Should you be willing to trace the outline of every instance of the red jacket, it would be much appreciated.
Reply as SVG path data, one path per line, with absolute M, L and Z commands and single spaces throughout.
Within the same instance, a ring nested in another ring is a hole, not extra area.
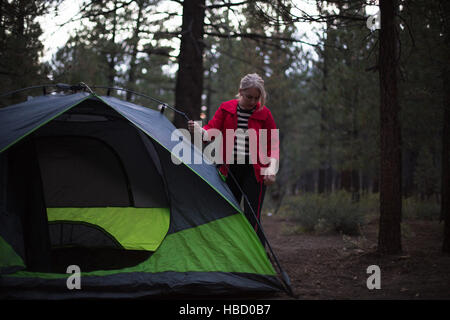
M 253 164 L 257 181 L 262 183 L 263 177 L 261 173 L 261 169 L 269 166 L 267 157 L 275 159 L 279 162 L 279 149 L 278 134 L 272 135 L 270 129 L 276 129 L 276 125 L 270 111 L 267 107 L 262 106 L 258 103 L 257 107 L 248 120 L 248 129 L 254 129 L 256 133 L 257 144 L 257 161 Z M 234 141 L 227 142 L 227 137 L 226 130 L 229 129 L 237 130 L 237 111 L 238 99 L 223 102 L 210 121 L 203 128 L 208 131 L 210 129 L 219 129 L 222 135 L 222 144 L 223 150 L 222 155 L 225 155 L 224 163 L 219 170 L 226 177 L 228 173 L 228 167 L 227 163 L 230 163 L 231 158 L 234 146 Z M 260 129 L 267 129 L 267 150 L 260 150 Z M 250 155 L 254 158 L 254 153 L 250 146 Z M 227 143 L 230 144 L 227 151 Z

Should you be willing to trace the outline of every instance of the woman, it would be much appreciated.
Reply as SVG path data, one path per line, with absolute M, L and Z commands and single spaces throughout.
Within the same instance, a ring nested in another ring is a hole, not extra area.
M 249 74 L 241 79 L 237 99 L 223 102 L 211 120 L 202 128 L 195 122 L 189 121 L 188 126 L 190 131 L 202 132 L 203 140 L 209 141 L 208 130 L 213 129 L 220 130 L 222 137 L 222 142 L 224 161 L 219 170 L 222 176 L 226 181 L 230 189 L 240 204 L 243 196 L 240 189 L 245 193 L 253 209 L 254 214 L 248 206 L 248 202 L 244 200 L 244 213 L 250 223 L 257 233 L 264 247 L 265 244 L 264 237 L 254 216 L 260 221 L 262 204 L 264 199 L 266 187 L 274 183 L 277 170 L 279 157 L 278 144 L 278 134 L 274 120 L 270 111 L 265 105 L 266 93 L 263 80 L 258 74 Z M 235 131 L 233 148 L 227 148 L 227 139 L 231 139 L 226 129 L 231 129 Z M 267 129 L 265 137 L 262 129 Z M 227 176 L 230 170 L 233 177 Z M 239 185 L 235 184 L 235 178 Z

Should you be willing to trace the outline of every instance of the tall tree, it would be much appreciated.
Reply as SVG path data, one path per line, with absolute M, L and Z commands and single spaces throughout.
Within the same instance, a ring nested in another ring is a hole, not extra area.
M 363 6 L 345 2 L 336 2 L 336 6 L 331 6 L 327 3 L 317 2 L 318 10 L 324 26 L 319 31 L 320 45 L 316 47 L 318 58 L 314 65 L 316 71 L 311 79 L 316 85 L 312 87 L 313 95 L 319 119 L 318 127 L 320 131 L 319 142 L 314 148 L 318 148 L 318 181 L 317 190 L 320 194 L 326 190 L 331 192 L 333 186 L 351 192 L 356 201 L 359 197 L 359 183 L 361 176 L 366 177 L 366 191 L 369 178 L 376 175 L 371 165 L 377 157 L 378 151 L 377 147 L 378 121 L 372 121 L 378 106 L 374 101 L 378 98 L 378 91 L 375 87 L 378 80 L 373 73 L 364 71 L 369 67 L 373 66 L 371 51 L 375 44 L 375 39 L 367 29 L 365 24 L 358 21 L 348 26 L 345 17 L 362 16 Z
M 180 52 L 178 58 L 178 68 L 176 84 L 176 106 L 184 111 L 193 119 L 198 119 L 200 112 L 202 91 L 204 74 L 203 57 L 204 47 L 204 36 L 209 35 L 207 36 L 230 39 L 243 38 L 256 40 L 262 43 L 269 42 L 276 38 L 263 32 L 255 33 L 243 28 L 229 28 L 228 24 L 224 29 L 222 18 L 216 21 L 213 17 L 218 17 L 217 12 L 225 10 L 252 10 L 255 17 L 262 14 L 261 8 L 256 4 L 261 4 L 266 8 L 278 10 L 279 2 L 275 1 L 247 1 L 231 2 L 223 0 L 219 1 L 214 1 L 206 6 L 206 0 L 191 0 L 182 2 L 183 8 L 183 14 L 182 27 L 180 32 L 170 33 L 173 35 L 180 35 L 181 39 Z M 175 121 L 175 126 L 180 127 L 186 127 L 186 120 L 181 116 L 176 114 Z M 296 42 L 295 38 L 285 38 L 276 40 L 282 40 Z M 259 22 L 260 29 L 267 29 L 268 25 L 265 25 Z M 209 19 L 209 24 L 205 24 L 205 16 Z M 280 6 L 285 10 L 285 6 Z M 181 1 L 173 0 L 178 3 Z
M 46 81 L 47 77 L 45 70 L 39 61 L 42 54 L 43 46 L 39 38 L 42 33 L 40 25 L 37 21 L 38 17 L 48 12 L 53 2 L 43 0 L 37 1 L 16 0 L 12 1 L 0 1 L 0 86 L 3 93 L 29 86 L 38 84 Z M 23 100 L 25 94 L 16 94 L 3 101 L 5 104 L 17 102 Z
M 438 177 L 440 173 L 439 155 L 442 147 L 437 142 L 442 134 L 442 106 L 443 96 L 442 83 L 436 80 L 436 76 L 441 73 L 446 62 L 442 55 L 443 41 L 441 19 L 438 13 L 438 5 L 436 0 L 418 0 L 407 2 L 400 10 L 400 39 L 402 55 L 400 57 L 399 99 L 402 106 L 402 172 L 403 196 L 410 197 L 418 194 L 430 196 L 439 194 L 440 182 Z
M 83 82 L 90 84 L 105 85 L 110 85 L 111 76 L 116 77 L 108 72 L 110 69 L 110 65 L 103 55 L 93 46 L 85 42 L 85 36 L 81 33 L 69 38 L 65 45 L 54 54 L 52 61 L 52 74 L 53 80 L 57 83 L 77 84 Z
M 85 82 L 89 84 L 125 87 L 133 91 L 144 92 L 149 95 L 157 95 L 167 101 L 173 101 L 173 81 L 170 76 L 163 73 L 163 66 L 167 66 L 172 48 L 160 45 L 160 39 L 155 39 L 154 33 L 162 28 L 162 23 L 171 15 L 164 13 L 162 18 L 157 13 L 158 0 L 104 0 L 84 3 L 79 15 L 72 18 L 91 22 L 82 24 L 81 28 L 68 41 L 65 46 L 58 51 L 53 62 L 55 80 L 71 83 Z M 147 106 L 148 100 L 143 100 L 129 91 L 125 93 L 112 91 L 111 94 L 119 94 L 129 101 L 139 102 Z
M 180 51 L 178 58 L 178 69 L 176 81 L 176 92 L 175 105 L 186 112 L 191 119 L 199 119 L 202 100 L 204 70 L 203 63 L 203 56 L 204 46 L 203 42 L 204 30 L 205 6 L 205 0 L 192 0 L 183 2 L 183 14 Z M 177 114 L 174 120 L 174 125 L 178 128 L 183 128 L 187 127 L 186 119 Z
M 141 26 L 143 22 L 143 12 L 146 4 L 144 0 L 140 0 L 136 2 L 137 6 L 137 15 L 135 19 L 135 25 L 133 29 L 133 33 L 131 37 L 129 42 L 130 48 L 130 55 L 129 59 L 130 59 L 129 65 L 127 73 L 127 89 L 134 89 L 137 76 L 137 64 L 139 44 L 139 34 L 141 30 Z M 130 101 L 132 97 L 131 91 L 127 91 L 126 96 L 126 100 Z
M 123 77 L 117 66 L 125 64 L 125 41 L 118 40 L 120 32 L 125 29 L 128 22 L 131 8 L 127 9 L 129 4 L 121 0 L 103 0 L 101 1 L 92 1 L 88 3 L 84 2 L 80 10 L 79 16 L 73 17 L 72 20 L 80 20 L 84 22 L 80 26 L 61 49 L 59 49 L 53 59 L 54 75 L 54 79 L 58 81 L 64 81 L 72 84 L 81 81 L 93 85 L 103 85 L 114 86 L 118 84 L 119 77 Z
M 381 147 L 380 194 L 380 215 L 378 249 L 381 253 L 394 254 L 402 251 L 401 240 L 401 212 L 402 208 L 401 175 L 401 133 L 399 115 L 400 110 L 397 91 L 398 49 L 398 38 L 397 15 L 398 5 L 396 0 L 380 0 L 381 28 L 379 34 L 379 62 L 380 94 L 380 137 Z
M 447 61 L 450 61 L 450 19 L 449 15 L 450 9 L 450 5 L 448 1 L 440 1 L 441 17 L 443 25 L 444 45 L 444 63 L 442 73 L 444 97 L 443 103 L 444 107 L 442 142 L 442 167 L 441 212 L 441 216 L 444 220 L 444 239 L 442 249 L 444 253 L 450 253 L 450 67 Z
M 318 193 L 324 193 L 326 188 L 326 178 L 327 168 L 329 165 L 328 150 L 329 150 L 327 142 L 329 140 L 327 134 L 326 126 L 325 126 L 327 119 L 326 101 L 327 93 L 328 88 L 327 88 L 329 69 L 329 50 L 328 46 L 327 39 L 329 39 L 329 22 L 326 22 L 326 28 L 324 34 L 326 38 L 324 41 L 324 46 L 322 51 L 321 49 L 322 57 L 322 86 L 323 96 L 324 100 L 319 104 L 320 122 L 319 127 L 320 127 L 319 150 L 319 157 L 320 165 L 319 163 L 318 184 Z

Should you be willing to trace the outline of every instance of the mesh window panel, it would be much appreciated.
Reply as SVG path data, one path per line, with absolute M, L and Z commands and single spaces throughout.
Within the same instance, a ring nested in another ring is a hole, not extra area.
M 62 136 L 39 138 L 37 142 L 37 148 L 44 189 L 46 207 L 95 207 L 118 206 L 130 206 L 131 202 L 128 179 L 126 175 L 121 161 L 117 154 L 105 143 L 100 140 L 86 137 Z

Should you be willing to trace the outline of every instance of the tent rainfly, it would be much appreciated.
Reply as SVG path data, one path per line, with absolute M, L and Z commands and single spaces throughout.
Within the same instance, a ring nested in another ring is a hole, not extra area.
M 167 118 L 159 112 L 108 96 L 100 96 L 93 93 L 80 92 L 71 94 L 52 94 L 33 98 L 25 102 L 0 109 L 0 298 L 53 299 L 94 298 L 133 298 L 140 297 L 236 295 L 271 294 L 284 289 L 264 249 L 227 186 L 220 178 L 214 164 L 175 164 L 172 160 L 174 146 L 180 142 L 170 140 L 175 128 Z M 80 270 L 78 288 L 71 286 L 72 270 Z M 193 152 L 200 152 L 192 146 Z

